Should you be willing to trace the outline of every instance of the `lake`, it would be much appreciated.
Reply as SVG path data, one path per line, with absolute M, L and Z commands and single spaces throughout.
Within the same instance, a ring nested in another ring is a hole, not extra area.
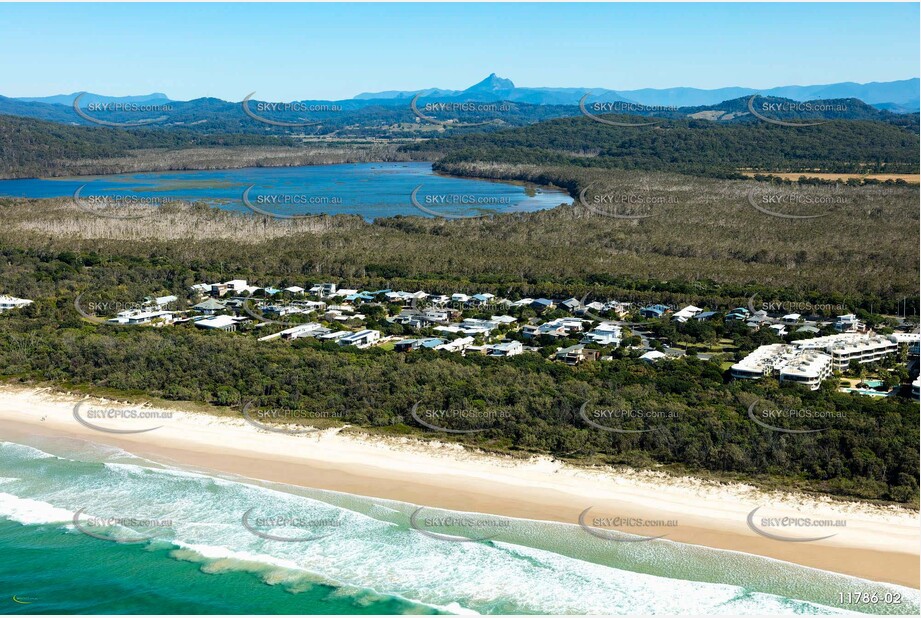
M 38 198 L 75 197 L 83 204 L 95 204 L 105 200 L 114 205 L 125 205 L 145 200 L 156 205 L 171 201 L 198 201 L 223 209 L 288 218 L 299 215 L 338 214 L 360 215 L 367 220 L 398 215 L 460 218 L 488 214 L 539 211 L 573 201 L 564 191 L 513 183 L 441 176 L 434 173 L 430 163 L 368 163 L 198 171 L 132 173 L 128 174 L 60 178 L 0 180 L 0 196 Z

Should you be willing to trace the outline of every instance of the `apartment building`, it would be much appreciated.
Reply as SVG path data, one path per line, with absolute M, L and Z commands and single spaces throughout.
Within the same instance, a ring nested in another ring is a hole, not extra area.
M 832 369 L 836 371 L 845 371 L 852 360 L 862 364 L 878 362 L 884 358 L 897 352 L 899 344 L 887 337 L 876 335 L 857 333 L 842 333 L 797 341 L 792 344 L 801 350 L 820 350 L 832 357 Z

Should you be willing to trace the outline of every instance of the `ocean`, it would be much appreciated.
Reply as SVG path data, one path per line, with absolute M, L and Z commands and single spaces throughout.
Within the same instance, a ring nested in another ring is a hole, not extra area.
M 175 200 L 199 202 L 213 207 L 250 214 L 258 212 L 287 217 L 298 215 L 335 214 L 359 215 L 368 220 L 399 215 L 463 217 L 494 213 L 529 212 L 551 208 L 573 201 L 565 192 L 546 188 L 527 187 L 520 184 L 443 176 L 433 173 L 431 163 L 409 162 L 405 163 L 367 163 L 171 172 L 150 172 L 65 178 L 0 180 L 0 196 L 39 198 L 74 197 L 77 207 L 92 212 L 98 200 L 106 197 L 115 204 L 127 205 L 138 199 L 156 205 Z
M 919 591 L 897 586 L 871 582 L 745 554 L 710 549 L 663 540 L 623 543 L 595 538 L 577 526 L 497 517 L 489 540 L 460 542 L 421 532 L 411 524 L 414 505 L 225 476 L 211 476 L 156 463 L 113 448 L 78 440 L 34 437 L 25 444 L 0 440 L 0 607 L 1 613 L 108 614 L 635 614 L 639 613 L 746 614 L 919 613 Z M 844 605 L 838 595 L 851 590 L 901 597 L 901 604 Z

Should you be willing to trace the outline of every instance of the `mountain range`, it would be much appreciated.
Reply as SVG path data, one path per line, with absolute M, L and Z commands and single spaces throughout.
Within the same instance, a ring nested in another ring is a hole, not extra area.
M 661 89 L 615 90 L 596 88 L 516 87 L 511 80 L 499 77 L 493 73 L 482 81 L 464 90 L 446 90 L 435 88 L 413 91 L 391 91 L 359 94 L 354 99 L 365 100 L 410 99 L 418 95 L 426 99 L 478 101 L 508 101 L 542 105 L 575 105 L 588 92 L 594 101 L 613 102 L 628 102 L 651 106 L 685 107 L 714 105 L 725 101 L 755 94 L 799 101 L 855 98 L 888 111 L 918 111 L 921 82 L 918 78 L 888 82 L 873 82 L 865 84 L 850 82 L 805 86 L 784 86 L 766 89 L 731 87 L 708 90 L 683 87 Z
M 576 105 L 585 94 L 590 94 L 593 102 L 625 102 L 651 106 L 688 107 L 707 106 L 755 94 L 798 101 L 841 99 L 858 99 L 879 109 L 900 113 L 919 111 L 920 103 L 921 80 L 917 78 L 887 82 L 874 82 L 863 84 L 848 82 L 821 85 L 785 86 L 763 89 L 732 87 L 705 89 L 682 87 L 659 89 L 617 90 L 598 88 L 517 87 L 511 80 L 493 74 L 464 90 L 430 88 L 411 91 L 388 91 L 359 94 L 351 99 L 334 102 L 353 109 L 371 105 L 405 105 L 417 95 L 423 100 L 437 100 L 441 102 L 481 102 L 504 101 L 535 105 Z M 162 103 L 171 101 L 164 93 L 118 97 L 87 93 L 80 100 L 80 106 L 85 107 L 93 103 L 113 102 L 128 103 Z M 6 101 L 71 106 L 80 92 L 43 97 L 18 97 Z

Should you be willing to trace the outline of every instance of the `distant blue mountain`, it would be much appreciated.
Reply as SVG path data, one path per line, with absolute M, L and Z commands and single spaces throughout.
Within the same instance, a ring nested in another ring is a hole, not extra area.
M 171 101 L 164 93 L 153 93 L 146 95 L 115 97 L 90 93 L 85 93 L 80 100 L 80 107 L 84 108 L 93 103 L 163 103 Z M 16 100 L 26 102 L 34 102 L 72 106 L 74 101 L 81 93 L 77 93 L 56 95 L 44 97 L 17 97 Z
M 348 109 L 355 109 L 370 105 L 403 105 L 419 94 L 421 99 L 449 102 L 472 101 L 506 101 L 537 105 L 576 105 L 587 92 L 592 102 L 629 102 L 652 106 L 695 107 L 712 105 L 756 94 L 799 101 L 842 99 L 854 98 L 881 109 L 901 113 L 919 111 L 919 96 L 921 81 L 917 78 L 888 82 L 874 82 L 863 84 L 848 82 L 821 85 L 785 86 L 762 89 L 743 87 L 728 87 L 709 90 L 685 87 L 658 89 L 615 90 L 597 87 L 573 88 L 541 87 L 517 87 L 511 80 L 492 74 L 465 90 L 431 88 L 409 91 L 388 91 L 359 94 L 351 99 L 336 102 Z M 117 97 L 88 93 L 80 99 L 81 108 L 93 103 L 119 102 L 147 103 L 172 101 L 167 95 L 162 93 Z M 41 97 L 19 97 L 12 100 L 18 101 L 71 106 L 78 93 Z
M 918 78 L 889 82 L 875 82 L 864 84 L 850 82 L 822 85 L 800 86 L 785 86 L 765 89 L 730 87 L 709 90 L 683 87 L 661 89 L 613 90 L 602 88 L 590 88 L 516 87 L 512 81 L 493 74 L 466 90 L 449 90 L 434 88 L 412 91 L 393 91 L 358 94 L 354 100 L 406 100 L 420 94 L 422 99 L 457 100 L 497 100 L 543 105 L 575 105 L 588 92 L 592 101 L 624 101 L 653 106 L 693 107 L 711 105 L 755 94 L 799 101 L 855 98 L 880 108 L 901 112 L 919 111 L 919 93 L 921 82 Z

